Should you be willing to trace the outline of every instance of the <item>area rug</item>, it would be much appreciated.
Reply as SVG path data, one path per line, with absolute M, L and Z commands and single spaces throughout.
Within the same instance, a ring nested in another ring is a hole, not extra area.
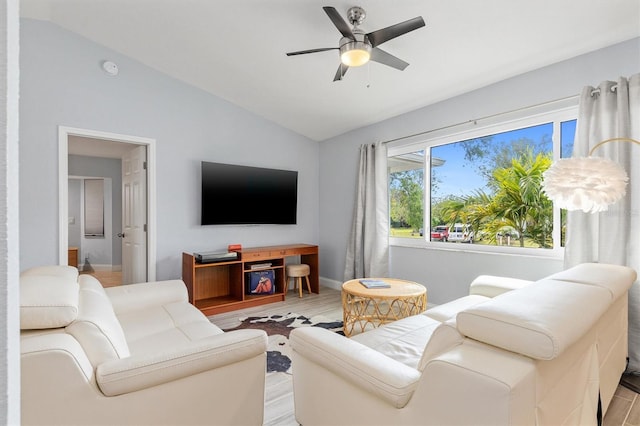
M 276 372 L 291 373 L 291 349 L 289 343 L 289 334 L 294 328 L 301 327 L 321 327 L 338 333 L 343 334 L 342 329 L 343 325 L 342 320 L 337 320 L 324 317 L 319 315 L 310 317 L 293 313 L 289 313 L 285 315 L 274 315 L 258 317 L 249 317 L 241 318 L 241 324 L 234 328 L 223 330 L 228 331 L 244 329 L 260 329 L 265 331 L 268 336 L 267 361 L 267 373 Z

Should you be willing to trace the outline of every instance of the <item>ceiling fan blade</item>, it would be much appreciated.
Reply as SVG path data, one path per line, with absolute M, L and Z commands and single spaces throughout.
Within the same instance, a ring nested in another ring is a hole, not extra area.
M 351 40 L 355 40 L 355 37 L 352 32 L 349 26 L 340 15 L 334 7 L 326 6 L 323 9 L 336 27 L 344 37 L 350 38 Z
M 423 19 L 421 16 L 375 31 L 367 34 L 367 36 L 372 46 L 375 47 L 385 42 L 419 28 L 420 28 L 426 25 Z
M 342 80 L 343 77 L 349 68 L 350 67 L 341 63 L 338 68 L 333 81 L 338 81 Z
M 410 64 L 400 59 L 395 56 L 388 53 L 379 48 L 373 48 L 371 54 L 371 60 L 388 66 L 402 71 Z
M 305 54 L 314 53 L 332 50 L 338 50 L 338 48 L 318 48 L 316 49 L 305 50 L 290 52 L 286 53 L 287 56 L 291 56 Z

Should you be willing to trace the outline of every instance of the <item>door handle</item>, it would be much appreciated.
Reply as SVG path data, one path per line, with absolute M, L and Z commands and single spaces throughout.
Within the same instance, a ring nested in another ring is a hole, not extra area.
M 123 233 L 118 233 L 117 236 L 121 238 L 124 238 L 125 236 L 125 234 Z

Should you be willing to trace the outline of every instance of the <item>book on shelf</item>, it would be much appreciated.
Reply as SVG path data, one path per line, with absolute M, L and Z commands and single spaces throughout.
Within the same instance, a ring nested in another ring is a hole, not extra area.
M 272 263 L 270 262 L 266 262 L 268 263 L 252 264 L 250 267 L 251 270 L 256 270 L 270 268 L 272 267 Z
M 359 279 L 360 283 L 367 288 L 371 289 L 382 288 L 390 288 L 390 284 L 382 280 L 372 279 Z

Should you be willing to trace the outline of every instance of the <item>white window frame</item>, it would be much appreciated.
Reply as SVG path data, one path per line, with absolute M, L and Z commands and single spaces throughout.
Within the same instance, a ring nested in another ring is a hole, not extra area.
M 389 237 L 390 246 L 408 247 L 465 252 L 499 253 L 532 257 L 563 258 L 565 248 L 561 246 L 561 230 L 560 209 L 554 206 L 553 211 L 553 249 L 510 247 L 460 243 L 436 242 L 430 241 L 431 171 L 430 147 L 444 145 L 553 122 L 553 161 L 560 159 L 560 123 L 576 119 L 578 112 L 578 97 L 572 97 L 567 99 L 508 113 L 496 115 L 489 118 L 473 121 L 420 135 L 413 136 L 392 142 L 388 144 L 388 158 L 421 150 L 425 151 L 424 166 L 424 211 L 423 238 Z

